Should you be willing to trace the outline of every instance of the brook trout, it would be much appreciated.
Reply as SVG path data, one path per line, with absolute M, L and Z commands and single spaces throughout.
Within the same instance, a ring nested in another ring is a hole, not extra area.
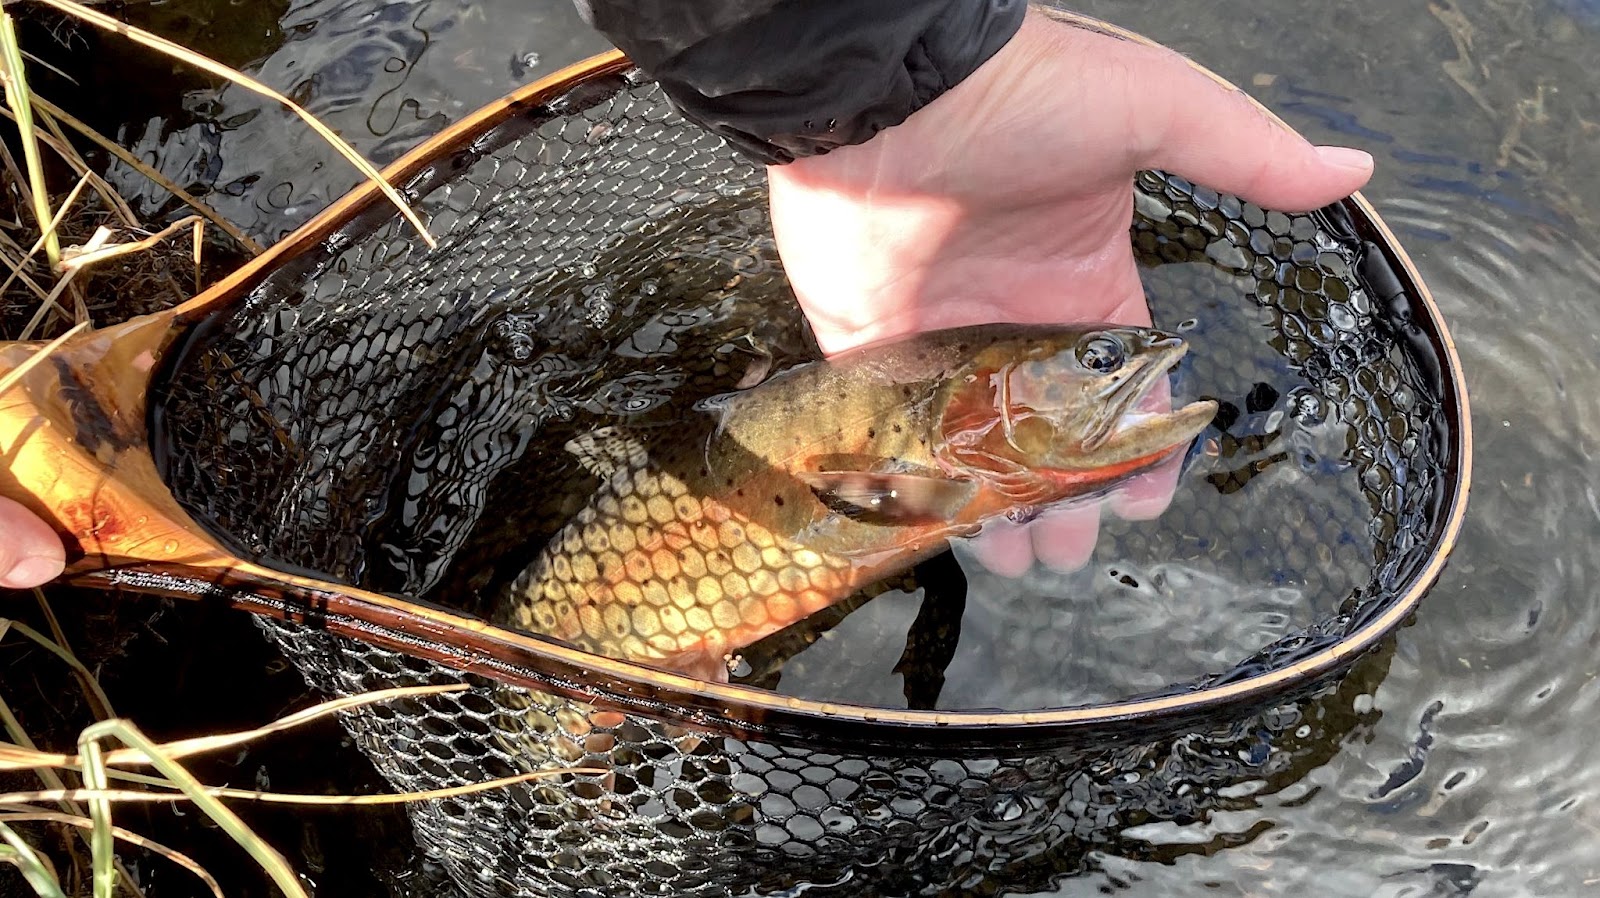
M 949 539 L 975 533 L 986 521 L 1104 492 L 1183 450 L 1216 414 L 1214 401 L 1195 402 L 1173 411 L 1141 411 L 1141 401 L 1187 351 L 1176 336 L 1142 328 L 985 325 L 920 334 L 789 369 L 752 388 L 702 401 L 689 419 L 666 426 L 599 429 L 565 445 L 602 482 L 592 498 L 499 598 L 493 617 L 501 624 L 563 640 L 588 651 L 725 682 L 731 653 L 943 550 Z

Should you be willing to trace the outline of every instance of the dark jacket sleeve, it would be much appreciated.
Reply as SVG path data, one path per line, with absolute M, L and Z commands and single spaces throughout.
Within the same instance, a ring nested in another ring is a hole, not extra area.
M 765 163 L 781 163 L 866 141 L 881 129 L 894 126 L 970 75 L 1016 34 L 1026 9 L 1025 0 L 575 0 L 581 15 L 658 81 L 683 115 L 729 140 L 732 145 Z

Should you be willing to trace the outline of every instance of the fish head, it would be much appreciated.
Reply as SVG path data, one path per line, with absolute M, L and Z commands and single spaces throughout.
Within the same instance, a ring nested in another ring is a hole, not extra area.
M 1206 399 L 1174 408 L 1167 398 L 1166 375 L 1187 354 L 1187 343 L 1173 334 L 1140 327 L 1095 326 L 1034 332 L 1023 338 L 996 341 L 974 353 L 949 381 L 938 428 L 940 461 L 956 474 L 990 482 L 1019 501 L 1033 503 L 1096 491 L 1155 466 L 1186 446 L 1214 419 L 1217 403 Z

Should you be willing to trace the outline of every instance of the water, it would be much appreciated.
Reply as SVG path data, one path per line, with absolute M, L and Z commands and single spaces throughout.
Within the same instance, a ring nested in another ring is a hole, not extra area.
M 1196 439 L 1167 512 L 1153 522 L 1127 522 L 1105 512 L 1093 556 L 1077 571 L 1059 574 L 1039 565 L 1019 579 L 993 575 L 959 542 L 954 560 L 916 574 L 917 590 L 889 590 L 836 623 L 830 613 L 795 627 L 814 641 L 798 653 L 782 636 L 743 653 L 757 673 L 746 681 L 796 696 L 886 707 L 991 708 L 1030 710 L 1124 700 L 1225 671 L 1279 639 L 1334 616 L 1353 589 L 1367 587 L 1374 573 L 1374 541 L 1368 532 L 1371 510 L 1346 446 L 1352 427 L 1317 411 L 1328 402 L 1305 375 L 1289 366 L 1273 342 L 1282 338 L 1270 315 L 1249 297 L 1257 283 L 1208 264 L 1186 263 L 1145 268 L 1144 276 L 1155 319 L 1184 333 L 1195 347 L 1173 376 L 1176 401 L 1214 397 L 1225 409 Z M 1332 311 L 1351 315 L 1348 304 L 1331 304 Z
M 1600 122 L 1600 21 L 1593 4 L 1573 1 L 1278 3 L 1265 23 L 1219 0 L 1190 0 L 1176 17 L 1169 3 L 1085 0 L 1073 6 L 1162 40 L 1241 84 L 1316 141 L 1355 143 L 1376 153 L 1379 170 L 1368 192 L 1412 254 L 1450 321 L 1466 367 L 1477 437 L 1476 483 L 1468 525 L 1445 578 L 1392 648 L 1327 742 L 1310 746 L 1293 772 L 1243 788 L 1227 810 L 1190 825 L 1154 824 L 1126 832 L 1124 850 L 1099 855 L 1058 894 L 1424 896 L 1574 895 L 1600 888 L 1600 760 L 1594 756 L 1600 605 L 1592 547 L 1600 541 L 1600 302 L 1600 266 L 1591 250 L 1600 200 L 1594 145 Z M 301 96 L 368 154 L 387 159 L 446 122 L 529 79 L 604 46 L 559 0 L 381 3 L 295 3 L 273 24 L 287 38 L 240 51 L 262 77 Z M 354 178 L 289 117 L 240 90 L 196 87 L 185 112 L 125 123 L 145 154 L 182 183 L 209 185 L 222 212 L 270 240 L 343 192 Z M 129 6 L 135 18 L 172 5 Z

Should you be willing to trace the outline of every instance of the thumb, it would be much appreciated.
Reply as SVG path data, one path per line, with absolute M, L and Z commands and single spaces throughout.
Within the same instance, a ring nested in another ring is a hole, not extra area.
M 1308 211 L 1341 199 L 1361 188 L 1371 177 L 1374 161 L 1367 152 L 1346 147 L 1316 147 L 1241 91 L 1198 68 L 1176 53 L 1163 53 L 1156 64 L 1169 70 L 1148 83 L 1170 83 L 1173 89 L 1146 92 L 1140 100 L 1159 106 L 1149 112 L 1154 120 L 1168 123 L 1146 162 L 1146 167 L 1163 169 L 1198 183 L 1271 209 L 1288 212 Z
M 65 560 L 62 542 L 49 527 L 16 502 L 0 497 L 0 587 L 21 589 L 40 585 L 58 576 L 63 570 Z

